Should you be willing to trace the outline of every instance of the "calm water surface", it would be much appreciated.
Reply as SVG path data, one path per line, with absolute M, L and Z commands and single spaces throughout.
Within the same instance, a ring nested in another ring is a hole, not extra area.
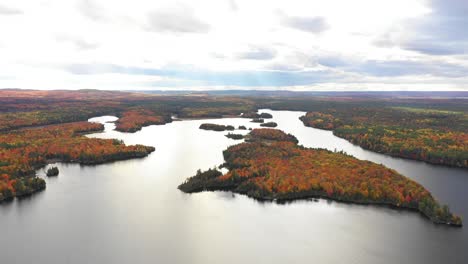
M 468 263 L 468 230 L 437 226 L 416 213 L 372 206 L 351 205 L 327 201 L 299 201 L 288 204 L 263 203 L 227 192 L 210 192 L 186 195 L 175 188 L 198 169 L 206 169 L 223 163 L 222 152 L 227 146 L 240 142 L 224 137 L 225 132 L 204 131 L 197 128 L 204 122 L 259 127 L 247 119 L 232 118 L 228 119 L 179 121 L 161 126 L 149 126 L 134 134 L 113 131 L 114 125 L 107 123 L 105 132 L 91 135 L 91 137 L 123 139 L 127 144 L 142 144 L 155 146 L 157 150 L 146 158 L 117 162 L 96 166 L 86 166 L 59 163 L 60 175 L 55 178 L 46 178 L 47 190 L 33 196 L 0 205 L 0 263 L 185 263 L 421 263 Z M 381 163 L 423 184 L 442 202 L 450 204 L 451 209 L 468 220 L 468 172 L 464 170 L 430 165 L 420 162 L 388 157 L 361 149 L 327 131 L 304 127 L 297 118 L 304 113 L 287 111 L 270 111 L 281 129 L 295 135 L 304 146 L 343 150 L 359 158 Z M 116 119 L 112 117 L 100 117 L 92 120 L 102 122 Z M 39 170 L 37 174 L 44 176 L 44 170 Z

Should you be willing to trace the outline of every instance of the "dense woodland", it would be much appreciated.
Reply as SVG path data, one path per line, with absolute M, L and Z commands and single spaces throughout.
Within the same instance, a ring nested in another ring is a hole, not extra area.
M 433 110 L 403 107 L 375 108 L 356 107 L 351 110 L 345 111 L 330 109 L 320 112 L 309 112 L 301 118 L 305 125 L 322 129 L 333 130 L 334 134 L 362 147 L 377 152 L 405 158 L 420 160 L 434 164 L 438 164 L 468 168 L 468 114 L 463 112 L 440 110 Z
M 25 195 L 46 187 L 42 179 L 34 177 L 34 170 L 53 159 L 90 164 L 147 155 L 153 149 L 142 146 L 126 146 L 116 140 L 88 139 L 80 134 L 102 130 L 102 125 L 83 122 L 92 117 L 104 115 L 114 115 L 120 118 L 116 122 L 116 130 L 133 133 L 146 125 L 171 123 L 171 116 L 182 118 L 201 118 L 242 116 L 248 118 L 260 119 L 271 118 L 269 113 L 256 114 L 257 109 L 268 108 L 276 110 L 296 110 L 310 112 L 303 119 L 305 125 L 334 130 L 334 133 L 368 149 L 393 155 L 424 160 L 432 163 L 467 167 L 467 134 L 468 126 L 467 117 L 468 101 L 461 99 L 425 98 L 421 99 L 413 98 L 357 97 L 348 96 L 303 97 L 246 97 L 198 95 L 164 96 L 151 94 L 90 90 L 68 91 L 0 90 L 0 200 L 15 196 Z
M 83 164 L 95 164 L 138 157 L 143 157 L 154 151 L 154 147 L 148 147 L 140 145 L 130 146 L 126 146 L 120 140 L 88 138 L 81 134 L 86 133 L 100 131 L 104 128 L 102 124 L 85 122 L 76 122 L 59 125 L 52 125 L 44 127 L 23 129 L 0 134 L 0 201 L 14 197 L 29 194 L 45 188 L 45 184 L 44 180 L 35 176 L 35 170 L 46 165 L 50 161 L 54 161 L 73 162 Z
M 112 92 L 92 90 L 70 91 L 45 91 L 23 90 L 0 90 L 0 132 L 21 128 L 80 121 L 85 121 L 92 117 L 103 115 L 116 115 L 124 120 L 117 120 L 117 129 L 122 131 L 133 132 L 148 124 L 163 124 L 171 121 L 170 116 L 174 115 L 180 118 L 210 118 L 214 117 L 237 116 L 244 112 L 256 111 L 255 104 L 252 100 L 240 98 L 221 97 L 221 98 L 201 96 L 158 96 L 140 93 Z
M 45 165 L 52 160 L 93 164 L 128 158 L 141 157 L 148 155 L 155 148 L 142 146 L 126 146 L 117 140 L 92 139 L 81 136 L 81 133 L 100 131 L 104 127 L 100 124 L 81 122 L 93 117 L 103 115 L 115 115 L 119 117 L 116 123 L 116 130 L 127 132 L 134 132 L 147 125 L 156 124 L 163 124 L 171 121 L 170 115 L 187 118 L 237 116 L 244 112 L 251 112 L 255 110 L 252 102 L 238 98 L 213 98 L 196 96 L 190 97 L 157 96 L 139 93 L 115 92 L 92 90 L 68 91 L 50 91 L 18 90 L 0 90 L 0 201 L 17 196 L 26 195 L 45 188 L 45 181 L 35 176 L 35 170 Z
M 259 141 L 263 142 L 276 141 L 281 141 L 292 142 L 296 144 L 298 143 L 298 142 L 297 138 L 293 135 L 291 134 L 287 134 L 280 130 L 274 129 L 260 128 L 262 129 L 255 129 L 250 132 L 247 136 L 246 138 L 248 142 L 252 142 Z
M 137 110 L 131 110 L 123 112 L 119 118 L 116 123 L 116 130 L 123 132 L 135 132 L 139 130 L 144 126 L 153 125 L 159 125 L 171 122 L 172 120 L 169 115 L 162 115 L 158 114 L 150 110 L 141 109 Z
M 228 173 L 223 175 L 214 168 L 204 172 L 198 171 L 196 175 L 186 180 L 179 188 L 185 192 L 197 192 L 207 190 L 230 190 L 263 200 L 287 200 L 312 197 L 322 197 L 347 202 L 370 204 L 379 204 L 402 208 L 417 210 L 436 223 L 456 225 L 462 225 L 461 218 L 452 214 L 447 206 L 441 206 L 423 186 L 389 168 L 367 161 L 360 160 L 341 152 L 332 152 L 327 150 L 305 148 L 296 144 L 297 140 L 279 130 L 271 129 L 254 129 L 249 136 L 251 141 L 232 146 L 223 152 L 225 162 L 223 166 L 229 169 Z

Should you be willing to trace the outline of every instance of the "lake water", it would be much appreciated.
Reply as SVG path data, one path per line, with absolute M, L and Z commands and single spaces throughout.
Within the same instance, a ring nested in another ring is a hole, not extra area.
M 468 229 L 437 226 L 417 213 L 373 206 L 352 205 L 328 201 L 299 201 L 287 204 L 265 203 L 228 192 L 210 192 L 187 194 L 178 191 L 177 186 L 198 169 L 206 169 L 223 163 L 222 152 L 227 146 L 240 142 L 225 137 L 226 132 L 198 130 L 200 123 L 243 125 L 254 128 L 260 126 L 246 119 L 230 118 L 224 119 L 179 121 L 160 126 L 150 126 L 132 134 L 113 131 L 114 125 L 107 122 L 105 132 L 89 135 L 93 137 L 122 139 L 128 144 L 142 144 L 155 146 L 157 150 L 145 158 L 117 162 L 95 166 L 82 166 L 75 164 L 58 164 L 60 176 L 46 179 L 48 189 L 32 196 L 0 205 L 0 263 L 10 264 L 17 263 L 77 263 L 269 263 L 468 263 Z M 466 170 L 431 165 L 420 162 L 389 157 L 361 149 L 327 131 L 305 127 L 298 118 L 303 112 L 269 111 L 281 129 L 296 136 L 304 146 L 343 150 L 359 158 L 381 163 L 392 168 L 424 185 L 443 203 L 448 203 L 453 211 L 468 220 L 468 174 Z M 111 117 L 101 117 L 92 120 L 103 122 L 116 119 Z M 44 170 L 39 170 L 37 174 L 44 176 Z

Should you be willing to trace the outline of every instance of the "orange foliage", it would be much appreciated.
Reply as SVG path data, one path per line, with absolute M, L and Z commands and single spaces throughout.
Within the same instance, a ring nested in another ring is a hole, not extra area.
M 424 161 L 434 164 L 440 164 L 468 168 L 468 134 L 466 130 L 468 115 L 461 112 L 455 112 L 425 109 L 401 108 L 386 108 L 380 109 L 357 108 L 346 111 L 339 111 L 329 110 L 332 114 L 317 112 L 309 112 L 300 118 L 305 125 L 322 129 L 333 130 L 334 134 L 366 149 L 394 156 Z
M 67 162 L 76 162 L 84 164 L 94 164 L 114 160 L 125 159 L 145 156 L 154 151 L 154 147 L 148 147 L 140 145 L 128 146 L 117 140 L 107 139 L 97 139 L 84 137 L 80 133 L 85 133 L 103 130 L 103 124 L 84 122 L 77 122 L 60 125 L 53 125 L 40 128 L 28 129 L 2 134 L 0 134 L 0 176 L 0 194 L 9 189 L 15 195 L 16 191 L 14 181 L 19 180 L 23 183 L 29 181 L 34 174 L 35 169 L 45 165 L 50 160 L 54 159 Z M 0 200 L 6 196 L 11 195 L 0 195 Z M 36 179 L 33 181 L 40 181 L 40 179 Z
M 208 178 L 204 182 L 195 176 L 191 178 L 179 188 L 185 191 L 212 189 L 228 189 L 260 199 L 295 199 L 303 197 L 319 196 L 347 202 L 384 204 L 401 207 L 416 209 L 428 216 L 435 222 L 455 224 L 461 224 L 461 219 L 449 213 L 448 209 L 443 213 L 438 213 L 441 207 L 423 186 L 391 169 L 373 162 L 360 160 L 341 152 L 333 152 L 323 149 L 312 149 L 299 146 L 286 134 L 280 130 L 266 129 L 254 129 L 250 135 L 252 141 L 232 146 L 223 152 L 226 163 L 223 165 L 230 170 L 227 174 L 214 178 Z
M 140 130 L 143 126 L 152 125 L 164 124 L 171 121 L 170 119 L 161 115 L 156 115 L 153 111 L 141 109 L 137 110 L 131 110 L 124 112 L 116 123 L 116 130 L 124 132 L 134 132 Z

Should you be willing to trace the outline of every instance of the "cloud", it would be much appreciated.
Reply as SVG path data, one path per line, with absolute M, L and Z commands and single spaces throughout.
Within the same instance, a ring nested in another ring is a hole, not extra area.
M 79 37 L 63 34 L 61 34 L 56 36 L 56 40 L 62 42 L 66 42 L 70 43 L 80 50 L 89 50 L 98 48 L 99 46 L 97 43 L 88 41 Z
M 1 75 L 12 77 L 0 85 L 15 87 L 56 86 L 85 88 L 90 85 L 98 89 L 101 84 L 129 89 L 141 89 L 145 84 L 149 90 L 154 85 L 202 87 L 240 86 L 245 87 L 289 87 L 297 85 L 308 87 L 318 84 L 333 88 L 333 84 L 360 83 L 364 86 L 382 87 L 378 84 L 415 84 L 407 88 L 439 84 L 447 87 L 468 88 L 468 36 L 466 32 L 468 0 L 385 0 L 375 1 L 367 0 L 345 1 L 340 0 L 314 1 L 301 0 L 275 1 L 224 0 L 218 1 L 162 0 L 152 1 L 142 0 L 122 1 L 100 0 L 73 0 L 74 5 L 60 1 L 51 5 L 49 0 L 35 1 L 0 0 L 0 22 L 8 26 L 1 27 L 0 60 Z
M 23 11 L 19 9 L 14 8 L 1 5 L 0 6 L 0 15 L 16 15 L 23 14 Z
M 451 78 L 458 78 L 468 76 L 468 67 L 466 66 L 440 61 L 431 60 L 427 61 L 415 60 L 368 60 L 359 62 L 350 58 L 349 59 L 342 57 L 325 57 L 325 59 L 319 57 L 318 62 L 322 65 L 343 70 L 347 72 L 352 72 L 364 75 L 364 76 L 385 77 L 391 77 L 414 76 L 423 75 L 427 76 Z M 346 63 L 346 61 L 350 61 L 350 63 Z
M 81 0 L 78 4 L 78 8 L 81 13 L 85 16 L 93 20 L 98 21 L 105 19 L 105 17 L 103 13 L 104 12 L 103 8 L 99 6 L 92 0 Z
M 409 50 L 418 51 L 418 52 L 430 55 L 449 55 L 464 54 L 468 52 L 468 42 L 439 42 L 430 37 L 425 39 L 413 39 L 402 44 L 402 48 Z
M 350 65 L 350 62 L 351 64 L 349 57 L 348 59 L 341 56 L 329 55 L 325 55 L 323 56 L 319 56 L 316 60 L 318 64 L 328 67 L 332 67 L 333 68 L 338 67 L 342 67 Z
M 468 52 L 468 35 L 466 29 L 468 25 L 468 1 L 464 0 L 431 0 L 430 5 L 432 12 L 422 18 L 406 21 L 406 30 L 410 32 L 409 37 L 400 40 L 393 44 L 398 45 L 404 49 L 415 51 L 425 54 L 432 55 L 445 55 L 464 54 Z M 386 43 L 391 45 L 392 43 Z
M 237 4 L 235 0 L 228 0 L 228 2 L 229 6 L 232 11 L 238 11 L 238 9 L 239 9 Z
M 156 10 L 150 13 L 148 18 L 149 22 L 147 28 L 148 31 L 163 32 L 186 33 L 207 33 L 210 29 L 210 24 L 205 23 L 195 16 L 194 10 L 185 6 L 178 6 L 170 9 L 166 9 Z
M 302 85 L 340 80 L 344 76 L 337 75 L 335 72 L 326 70 L 314 71 L 272 71 L 268 70 L 250 71 L 217 71 L 181 66 L 175 66 L 160 68 L 151 68 L 129 67 L 112 64 L 71 64 L 63 67 L 63 69 L 71 73 L 81 75 L 116 74 L 141 75 L 149 75 L 177 80 L 178 84 L 216 85 L 235 86 L 253 87 L 262 86 L 279 86 Z M 168 85 L 167 81 L 164 85 Z
M 283 24 L 287 26 L 295 29 L 312 33 L 320 33 L 328 29 L 329 27 L 324 17 L 300 17 L 284 16 L 283 19 Z
M 249 50 L 244 52 L 237 55 L 237 58 L 243 59 L 254 60 L 270 60 L 276 57 L 276 52 L 274 49 L 263 47 L 253 47 Z

